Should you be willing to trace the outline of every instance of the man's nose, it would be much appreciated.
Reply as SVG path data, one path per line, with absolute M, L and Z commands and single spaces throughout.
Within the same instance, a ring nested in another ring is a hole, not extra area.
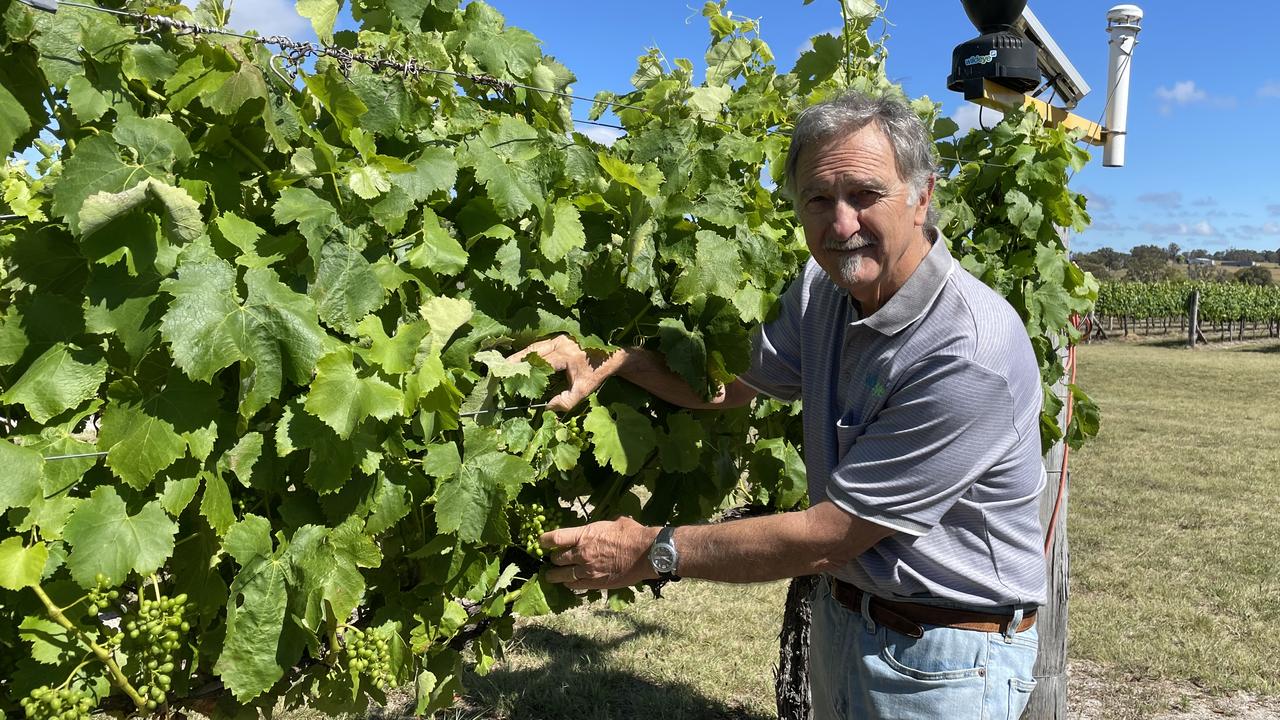
M 858 208 L 844 199 L 838 199 L 834 204 L 832 228 L 840 237 L 845 238 L 853 236 L 860 230 L 860 216 Z

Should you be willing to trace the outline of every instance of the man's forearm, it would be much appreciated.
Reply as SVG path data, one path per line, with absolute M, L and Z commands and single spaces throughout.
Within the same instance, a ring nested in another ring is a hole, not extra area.
M 891 530 L 847 513 L 827 500 L 806 510 L 712 525 L 676 527 L 674 541 L 679 557 L 676 571 L 682 576 L 726 582 L 760 582 L 835 570 L 890 534 Z M 554 551 L 549 558 L 554 566 L 547 574 L 547 579 L 576 590 L 618 588 L 658 577 L 647 557 L 660 528 L 644 526 L 627 517 L 575 527 L 560 528 L 541 535 L 539 541 L 543 547 Z
M 605 361 L 606 366 L 613 365 L 614 374 L 643 388 L 652 394 L 675 405 L 692 409 L 712 409 L 745 406 L 756 394 L 754 390 L 737 380 L 721 388 L 719 394 L 707 401 L 681 377 L 670 369 L 661 355 L 643 348 L 628 348 L 616 352 Z
M 832 571 L 843 565 L 891 533 L 887 528 L 856 518 L 827 502 L 806 510 L 709 525 L 681 526 L 675 530 L 674 542 L 680 553 L 678 572 L 683 576 L 726 582 L 760 582 Z

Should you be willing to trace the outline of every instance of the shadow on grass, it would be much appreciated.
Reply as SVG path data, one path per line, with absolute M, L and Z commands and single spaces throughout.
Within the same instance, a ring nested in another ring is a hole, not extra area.
M 1237 352 L 1257 353 L 1266 354 L 1280 354 L 1280 342 L 1273 342 L 1266 344 L 1256 344 L 1245 346 L 1233 349 Z
M 574 720 L 611 720 L 621 718 L 661 718 L 665 720 L 765 720 L 770 717 L 751 709 L 730 706 L 699 694 L 692 686 L 679 681 L 660 682 L 617 667 L 603 658 L 611 648 L 647 635 L 661 635 L 668 631 L 659 624 L 633 622 L 631 631 L 609 641 L 603 642 L 533 625 L 518 631 L 513 641 L 526 655 L 546 658 L 536 667 L 506 667 L 501 663 L 485 677 L 469 673 L 463 681 L 468 690 L 463 704 L 472 710 L 458 713 L 459 718 L 502 718 L 506 720 L 545 720 L 567 718 Z M 664 658 L 659 648 L 650 657 L 654 666 L 660 668 Z

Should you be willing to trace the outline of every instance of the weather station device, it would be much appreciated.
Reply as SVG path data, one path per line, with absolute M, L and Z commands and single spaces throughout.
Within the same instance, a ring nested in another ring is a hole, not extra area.
M 1034 108 L 1051 125 L 1080 130 L 1084 141 L 1104 148 L 1103 166 L 1116 167 L 1124 166 L 1129 94 L 1132 60 L 1143 17 L 1141 8 L 1127 4 L 1114 6 L 1107 14 L 1110 51 L 1104 119 L 1102 126 L 1071 112 L 1092 89 L 1028 6 L 1026 0 L 961 0 L 967 15 L 982 34 L 957 46 L 953 52 L 952 70 L 947 81 L 948 89 L 962 93 L 967 101 L 1001 111 L 1026 106 Z M 1051 89 L 1050 102 L 1042 101 L 1038 96 Z

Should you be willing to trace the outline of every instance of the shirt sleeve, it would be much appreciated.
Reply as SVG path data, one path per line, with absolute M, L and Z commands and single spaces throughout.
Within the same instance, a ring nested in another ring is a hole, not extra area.
M 751 368 L 738 378 L 755 390 L 780 400 L 789 401 L 797 399 L 801 393 L 802 321 L 805 291 L 809 276 L 808 267 L 782 295 L 780 312 L 776 318 L 756 328 L 752 335 Z
M 836 431 L 841 456 L 827 484 L 827 495 L 834 503 L 857 516 L 917 537 L 926 534 L 966 492 L 1008 454 L 1019 441 L 1012 396 L 1003 377 L 967 359 L 947 356 L 926 359 L 906 374 L 877 416 L 862 425 L 847 426 L 837 422 Z

